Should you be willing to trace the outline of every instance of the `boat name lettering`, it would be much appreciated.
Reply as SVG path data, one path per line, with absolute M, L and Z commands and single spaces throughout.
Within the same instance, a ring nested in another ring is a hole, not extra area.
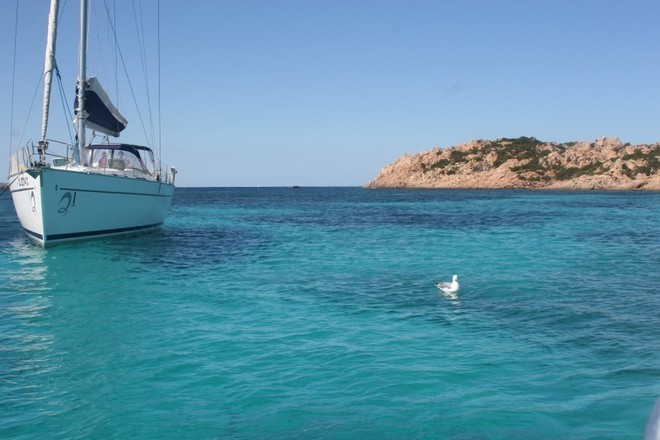
M 30 179 L 26 176 L 19 176 L 17 182 L 18 180 L 18 186 L 20 187 L 24 187 L 29 186 L 30 182 Z

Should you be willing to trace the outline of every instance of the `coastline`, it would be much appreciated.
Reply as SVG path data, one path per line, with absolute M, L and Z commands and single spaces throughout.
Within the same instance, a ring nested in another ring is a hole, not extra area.
M 447 148 L 437 148 L 416 154 L 405 154 L 383 168 L 374 179 L 363 186 L 367 188 L 488 189 L 601 190 L 610 191 L 660 191 L 660 143 L 636 145 L 624 144 L 617 138 L 600 138 L 593 142 L 573 142 L 561 144 L 553 142 L 543 142 L 533 138 L 522 137 L 517 139 L 478 140 Z

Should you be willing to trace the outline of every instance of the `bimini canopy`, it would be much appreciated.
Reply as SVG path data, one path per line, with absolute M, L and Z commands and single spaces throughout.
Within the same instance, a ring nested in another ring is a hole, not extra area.
M 100 84 L 96 77 L 91 77 L 85 83 L 85 110 L 88 115 L 86 124 L 88 128 L 114 137 L 118 137 L 121 131 L 125 129 L 128 121 L 123 117 L 112 103 L 110 99 Z M 76 114 L 78 110 L 78 99 L 77 92 L 74 106 Z
M 125 151 L 140 157 L 139 151 L 152 153 L 152 149 L 148 147 L 130 144 L 92 144 L 87 147 L 92 150 L 99 149 L 108 150 Z

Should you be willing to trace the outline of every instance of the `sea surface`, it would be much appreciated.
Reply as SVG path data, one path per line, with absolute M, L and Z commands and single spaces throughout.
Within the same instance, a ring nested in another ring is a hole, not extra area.
M 182 188 L 178 189 L 164 229 L 147 235 L 98 240 L 44 250 L 33 245 L 20 229 L 7 192 L 0 199 L 0 439 L 58 438 L 385 439 L 418 438 L 465 439 L 640 439 L 660 391 L 660 193 L 424 190 L 369 190 L 358 188 Z M 462 287 L 456 296 L 443 295 L 432 283 L 449 280 L 457 273 Z

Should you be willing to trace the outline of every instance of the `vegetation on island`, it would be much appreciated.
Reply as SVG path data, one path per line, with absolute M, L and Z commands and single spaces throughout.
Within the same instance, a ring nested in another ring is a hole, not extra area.
M 538 182 L 563 181 L 585 176 L 601 175 L 612 169 L 618 159 L 624 160 L 619 169 L 632 180 L 638 174 L 649 176 L 660 169 L 660 144 L 656 144 L 647 150 L 638 149 L 621 157 L 613 157 L 605 161 L 597 160 L 581 166 L 574 166 L 556 158 L 552 159 L 548 158 L 553 152 L 560 155 L 577 145 L 577 142 L 559 143 L 547 143 L 532 137 L 521 137 L 517 138 L 503 138 L 492 141 L 476 141 L 479 145 L 468 149 L 450 148 L 448 157 L 444 150 L 438 149 L 435 154 L 442 157 L 429 164 L 421 163 L 422 173 L 434 172 L 441 175 L 450 175 L 457 174 L 465 163 L 471 163 L 473 173 L 498 168 L 512 161 L 508 167 L 521 181 Z M 596 144 L 590 143 L 589 148 L 596 148 Z M 623 149 L 631 144 L 622 144 Z

